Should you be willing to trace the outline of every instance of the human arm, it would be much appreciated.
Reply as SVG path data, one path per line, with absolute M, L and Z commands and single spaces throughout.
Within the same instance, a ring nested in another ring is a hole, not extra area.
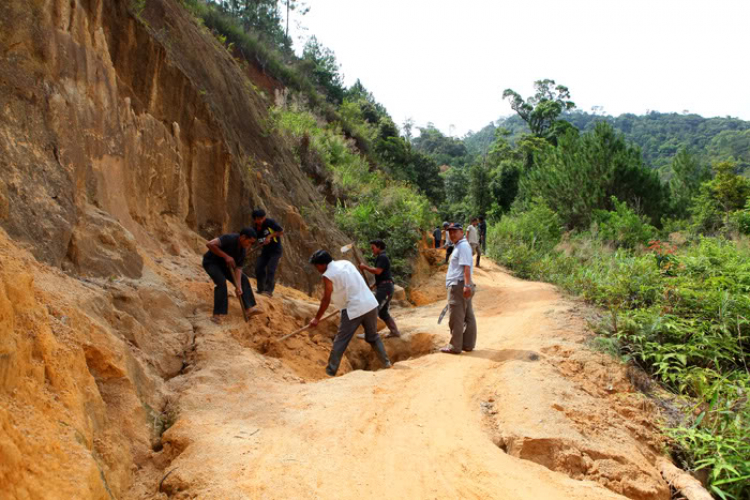
M 324 290 L 324 294 L 319 307 L 318 311 L 313 319 L 309 322 L 309 327 L 313 328 L 317 327 L 317 326 L 330 304 L 333 290 L 333 283 L 327 278 L 323 276 Z
M 235 291 L 237 296 L 240 297 L 243 293 L 241 282 L 242 274 L 242 269 L 240 266 L 236 266 L 233 270 L 234 276 Z
M 464 286 L 463 293 L 464 297 L 468 299 L 471 295 L 471 289 L 472 285 L 471 278 L 471 266 L 463 266 L 464 282 Z
M 268 227 L 270 230 L 270 232 L 263 243 L 264 246 L 269 244 L 273 241 L 280 237 L 284 235 L 284 230 L 275 220 L 271 219 L 267 219 Z
M 230 269 L 236 266 L 234 259 L 230 256 L 221 250 L 221 238 L 216 238 L 206 243 L 206 245 L 211 252 L 216 255 L 222 258 Z
M 383 268 L 373 267 L 367 265 L 363 263 L 362 262 L 359 266 L 360 270 L 365 270 L 375 275 L 379 275 L 383 272 Z

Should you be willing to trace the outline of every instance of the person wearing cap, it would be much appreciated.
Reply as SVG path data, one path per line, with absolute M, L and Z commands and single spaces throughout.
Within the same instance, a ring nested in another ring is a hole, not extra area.
M 341 311 L 340 322 L 338 332 L 334 339 L 326 370 L 328 376 L 335 376 L 340 365 L 343 355 L 357 328 L 362 325 L 365 331 L 365 339 L 371 346 L 386 369 L 392 366 L 380 337 L 377 333 L 377 318 L 378 302 L 355 266 L 347 260 L 334 261 L 328 252 L 319 249 L 310 257 L 310 261 L 323 277 L 324 292 L 317 314 L 309 323 L 309 328 L 315 328 L 331 303 Z
M 389 312 L 389 305 L 395 291 L 395 287 L 390 268 L 391 264 L 386 252 L 386 243 L 379 239 L 376 239 L 369 242 L 375 259 L 374 268 L 363 263 L 359 266 L 361 270 L 369 272 L 375 275 L 375 284 L 376 290 L 375 297 L 380 306 L 378 315 L 385 323 L 389 331 L 385 338 L 397 337 L 401 336 L 395 321 Z
M 452 354 L 459 354 L 463 351 L 471 351 L 475 348 L 477 333 L 477 324 L 472 305 L 472 299 L 474 292 L 472 255 L 470 246 L 465 237 L 462 225 L 453 223 L 449 228 L 449 236 L 454 244 L 455 248 L 451 257 L 446 277 L 446 286 L 448 290 L 448 300 L 450 312 L 449 326 L 451 331 L 451 337 L 450 344 L 440 350 L 442 352 Z
M 278 265 L 283 253 L 283 249 L 280 239 L 284 233 L 283 228 L 274 220 L 266 216 L 266 212 L 262 209 L 258 208 L 252 212 L 252 217 L 255 229 L 262 243 L 262 249 L 256 263 L 256 270 L 257 292 L 272 297 L 275 286 L 275 275 Z
M 257 237 L 255 230 L 248 227 L 241 230 L 239 234 L 235 233 L 225 234 L 206 243 L 208 250 L 204 255 L 202 265 L 214 283 L 214 304 L 212 322 L 221 324 L 221 317 L 228 314 L 228 297 L 226 281 L 230 280 L 234 284 L 241 283 L 240 287 L 235 289 L 237 296 L 241 298 L 245 307 L 251 316 L 262 312 L 257 306 L 251 287 L 247 278 L 242 272 L 247 250 L 256 241 Z

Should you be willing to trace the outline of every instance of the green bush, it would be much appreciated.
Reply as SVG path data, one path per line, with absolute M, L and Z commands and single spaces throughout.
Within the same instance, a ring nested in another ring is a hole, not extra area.
M 355 236 L 362 250 L 369 254 L 369 240 L 379 238 L 386 241 L 395 277 L 403 283 L 411 272 L 410 260 L 414 255 L 423 229 L 431 227 L 435 221 L 429 201 L 408 184 L 389 179 L 382 172 L 371 171 L 369 163 L 354 148 L 338 128 L 321 122 L 309 112 L 297 109 L 273 108 L 270 114 L 273 128 L 295 141 L 309 140 L 309 145 L 331 175 L 337 193 L 341 195 L 336 211 L 336 221 L 343 230 Z
M 600 238 L 618 247 L 633 249 L 640 245 L 645 245 L 656 237 L 657 230 L 647 222 L 645 218 L 637 214 L 624 202 L 619 201 L 614 196 L 610 199 L 616 210 L 612 211 L 595 210 L 594 216 L 598 226 L 598 233 Z

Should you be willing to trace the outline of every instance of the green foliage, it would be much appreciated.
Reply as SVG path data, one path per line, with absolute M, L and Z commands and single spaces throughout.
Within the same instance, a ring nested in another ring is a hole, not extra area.
M 502 218 L 500 222 L 489 227 L 487 236 L 489 256 L 497 261 L 510 267 L 522 277 L 536 279 L 542 275 L 541 271 L 544 266 L 539 263 L 543 256 L 548 253 L 560 242 L 562 231 L 560 219 L 540 198 L 532 202 L 528 211 L 514 214 Z
M 688 152 L 686 149 L 682 148 L 678 152 L 670 164 L 670 178 L 669 183 L 671 198 L 671 213 L 678 217 L 685 217 L 688 213 L 692 200 L 699 192 L 701 184 L 711 179 L 711 173 L 707 166 L 699 163 L 696 157 Z
M 342 103 L 344 98 L 345 89 L 339 65 L 332 50 L 320 44 L 315 36 L 311 36 L 305 45 L 302 58 L 301 65 L 302 70 L 320 87 L 330 102 L 338 105 Z
M 606 242 L 585 233 L 564 240 L 554 247 L 555 235 L 540 239 L 547 242 L 543 249 L 529 245 L 537 231 L 531 228 L 532 220 L 544 216 L 551 225 L 557 215 L 537 205 L 531 211 L 509 215 L 489 229 L 489 255 L 522 276 L 554 282 L 609 311 L 609 320 L 601 332 L 610 339 L 606 344 L 618 350 L 619 355 L 641 367 L 672 390 L 693 399 L 695 405 L 686 412 L 683 424 L 668 429 L 678 456 L 688 470 L 708 469 L 711 491 L 723 498 L 746 498 L 750 491 L 750 440 L 750 422 L 748 353 L 750 349 L 750 250 L 747 245 L 716 238 L 702 238 L 680 249 L 655 240 L 648 249 L 632 250 L 624 248 L 612 251 Z M 610 214 L 621 226 L 638 225 L 633 213 L 618 201 L 620 215 Z
M 666 172 L 675 155 L 681 150 L 686 150 L 692 154 L 700 165 L 707 165 L 719 161 L 732 161 L 736 163 L 739 171 L 744 172 L 750 168 L 750 122 L 728 117 L 704 118 L 695 114 L 662 113 L 651 112 L 644 115 L 624 114 L 616 117 L 584 112 L 579 109 L 560 114 L 560 119 L 571 123 L 574 127 L 583 132 L 591 131 L 597 123 L 604 121 L 611 124 L 616 130 L 624 134 L 627 139 L 640 147 L 646 165 L 658 170 Z M 525 134 L 529 133 L 530 129 L 518 115 L 502 118 L 464 139 L 467 144 L 482 144 L 473 150 L 479 155 L 488 151 L 488 144 L 479 140 L 474 140 L 473 136 L 485 137 L 493 132 L 496 127 L 502 127 L 511 131 L 510 139 L 513 144 Z
M 503 98 L 509 100 L 511 107 L 528 126 L 532 134 L 537 137 L 549 139 L 554 143 L 558 133 L 565 133 L 565 127 L 557 124 L 558 118 L 563 112 L 574 108 L 575 104 L 570 99 L 570 93 L 567 87 L 556 84 L 554 80 L 546 79 L 534 82 L 535 95 L 525 100 L 516 92 L 511 89 L 506 89 L 503 93 Z
M 386 240 L 395 278 L 405 284 L 405 279 L 411 272 L 411 259 L 414 255 L 423 230 L 434 225 L 435 221 L 428 201 L 425 197 L 417 195 L 412 188 L 404 184 L 383 182 L 370 191 L 359 196 L 356 204 L 341 204 L 338 208 L 336 214 L 337 223 L 346 231 L 355 236 L 363 251 L 368 253 L 369 247 L 366 242 L 376 238 Z
M 335 215 L 338 225 L 350 234 L 354 235 L 366 251 L 367 242 L 375 238 L 386 240 L 396 279 L 404 279 L 411 273 L 410 260 L 416 252 L 416 243 L 421 237 L 421 229 L 433 226 L 435 219 L 429 200 L 408 183 L 390 179 L 382 172 L 372 170 L 367 160 L 353 148 L 352 141 L 345 138 L 337 126 L 323 123 L 311 113 L 298 109 L 271 108 L 271 116 L 273 128 L 300 144 L 304 142 L 329 173 L 339 200 Z
M 616 209 L 612 211 L 594 210 L 594 217 L 598 226 L 598 234 L 601 239 L 618 247 L 633 249 L 640 245 L 645 245 L 656 236 L 657 230 L 646 222 L 645 218 L 637 214 L 625 203 L 619 201 L 613 196 L 610 200 Z
M 535 196 L 541 196 L 552 209 L 560 215 L 565 225 L 570 228 L 587 228 L 591 223 L 595 210 L 613 210 L 612 196 L 638 208 L 655 224 L 660 221 L 665 192 L 657 174 L 644 166 L 637 148 L 627 143 L 623 136 L 606 123 L 599 123 L 592 132 L 580 135 L 570 133 L 560 137 L 558 146 L 542 152 L 535 166 L 521 181 L 520 198 L 525 201 Z
M 441 165 L 447 165 L 455 167 L 463 166 L 467 163 L 468 157 L 468 152 L 463 141 L 457 138 L 446 136 L 430 122 L 425 128 L 419 127 L 420 135 L 412 140 L 414 148 L 418 151 L 431 156 L 435 161 Z

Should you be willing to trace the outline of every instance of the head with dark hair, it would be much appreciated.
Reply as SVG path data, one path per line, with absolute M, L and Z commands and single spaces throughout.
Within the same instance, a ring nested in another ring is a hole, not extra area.
M 386 245 L 384 241 L 380 239 L 374 239 L 370 241 L 369 240 L 370 247 L 374 255 L 376 256 L 385 251 Z
M 479 216 L 478 218 L 480 222 L 484 222 L 485 218 L 484 216 Z
M 314 265 L 321 274 L 325 272 L 328 266 L 333 260 L 330 254 L 326 251 L 321 249 L 322 250 L 318 250 L 311 255 L 309 262 Z
M 257 237 L 257 233 L 253 228 L 249 227 L 244 227 L 239 233 L 239 239 L 240 243 L 244 248 L 248 248 L 256 241 Z
M 475 217 L 471 219 L 471 224 L 474 225 L 476 224 L 474 223 L 478 223 L 478 219 L 479 218 Z
M 264 219 L 266 216 L 266 211 L 261 208 L 256 208 L 252 213 L 252 219 L 256 221 L 259 219 Z

